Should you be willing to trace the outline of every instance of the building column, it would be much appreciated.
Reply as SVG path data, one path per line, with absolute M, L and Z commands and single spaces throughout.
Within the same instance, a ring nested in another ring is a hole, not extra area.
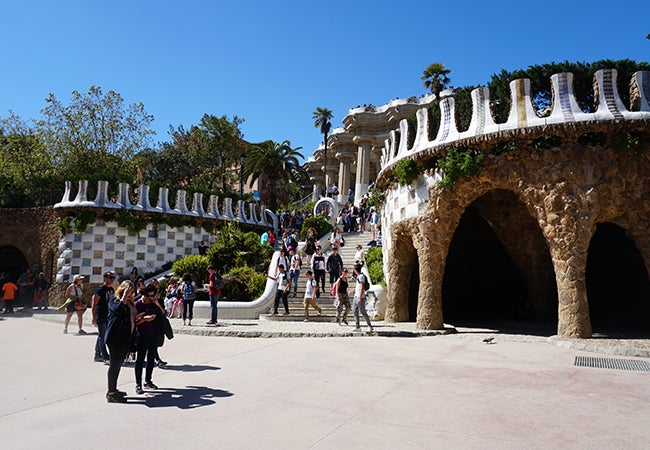
M 340 155 L 342 156 L 337 155 L 338 159 L 340 160 L 338 185 L 339 189 L 339 195 L 337 199 L 339 203 L 343 204 L 347 203 L 348 191 L 351 186 L 351 174 L 350 167 L 353 157 Z
M 357 204 L 360 202 L 362 196 L 367 193 L 369 184 L 370 155 L 372 148 L 372 142 L 369 140 L 360 140 L 356 143 L 359 143 L 357 159 L 357 168 L 355 190 L 355 196 L 354 203 Z

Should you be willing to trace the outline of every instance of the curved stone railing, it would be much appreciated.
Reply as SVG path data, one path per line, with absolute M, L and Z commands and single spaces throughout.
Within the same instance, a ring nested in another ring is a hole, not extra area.
M 381 114 L 386 112 L 391 108 L 400 106 L 401 105 L 411 104 L 422 105 L 427 105 L 437 98 L 434 94 L 428 94 L 418 97 L 412 96 L 408 98 L 399 98 L 389 101 L 386 105 L 376 106 L 372 105 L 372 104 L 354 107 L 349 110 L 348 115 L 351 115 L 361 113 L 368 113 Z
M 400 121 L 400 128 L 391 132 L 381 156 L 381 173 L 401 159 L 412 157 L 420 152 L 465 139 L 486 136 L 508 130 L 520 130 L 559 124 L 600 121 L 614 121 L 650 119 L 650 71 L 635 72 L 630 83 L 633 110 L 627 110 L 619 96 L 616 83 L 617 73 L 616 69 L 601 69 L 594 74 L 595 96 L 598 105 L 595 113 L 585 113 L 579 107 L 573 91 L 573 74 L 569 73 L 554 74 L 551 78 L 552 88 L 552 113 L 546 117 L 540 117 L 533 107 L 530 80 L 526 79 L 513 80 L 510 84 L 511 98 L 511 109 L 507 122 L 499 124 L 495 123 L 491 115 L 489 92 L 486 87 L 477 88 L 471 92 L 473 105 L 472 116 L 469 128 L 463 132 L 458 131 L 455 120 L 454 97 L 445 97 L 440 101 L 441 121 L 437 135 L 432 140 L 428 133 L 428 115 L 426 107 L 416 111 L 417 126 L 412 147 L 408 149 L 409 131 L 407 119 Z
M 138 200 L 136 204 L 131 204 L 129 195 L 130 187 L 128 183 L 119 183 L 117 196 L 113 202 L 108 198 L 108 181 L 99 181 L 95 199 L 91 201 L 87 199 L 88 185 L 88 180 L 80 180 L 76 196 L 72 200 L 72 182 L 65 181 L 65 191 L 61 202 L 54 205 L 54 209 L 88 207 L 96 208 L 127 209 L 138 211 L 176 215 L 183 215 L 198 218 L 233 221 L 248 225 L 272 228 L 277 231 L 278 223 L 277 216 L 263 205 L 258 209 L 257 204 L 251 203 L 246 206 L 245 201 L 239 200 L 234 208 L 232 198 L 224 198 L 220 205 L 219 197 L 215 195 L 209 196 L 207 213 L 204 207 L 203 194 L 199 192 L 193 193 L 192 208 L 188 207 L 186 190 L 177 190 L 176 199 L 173 209 L 170 205 L 168 188 L 159 188 L 158 197 L 155 208 L 150 202 L 149 193 L 150 189 L 148 185 L 140 185 L 138 189 Z

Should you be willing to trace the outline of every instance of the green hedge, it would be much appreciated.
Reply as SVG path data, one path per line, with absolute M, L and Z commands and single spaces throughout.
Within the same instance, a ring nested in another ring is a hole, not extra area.
M 225 285 L 223 293 L 223 300 L 232 301 L 238 301 L 247 302 L 255 300 L 260 297 L 264 290 L 266 282 L 266 276 L 257 272 L 251 267 L 242 266 L 234 268 L 224 277 Z
M 173 264 L 172 269 L 175 275 L 180 278 L 186 273 L 191 274 L 198 287 L 201 287 L 207 280 L 208 273 L 207 268 L 210 263 L 206 256 L 198 255 L 189 255 L 178 260 Z
M 303 222 L 302 227 L 300 234 L 301 240 L 305 240 L 307 235 L 307 230 L 311 227 L 316 229 L 318 238 L 322 237 L 331 231 L 333 227 L 329 222 L 325 216 L 320 215 L 311 217 L 306 218 Z
M 365 258 L 368 269 L 369 274 L 373 284 L 378 284 L 386 287 L 385 276 L 383 269 L 383 256 L 382 247 L 373 247 L 368 250 Z

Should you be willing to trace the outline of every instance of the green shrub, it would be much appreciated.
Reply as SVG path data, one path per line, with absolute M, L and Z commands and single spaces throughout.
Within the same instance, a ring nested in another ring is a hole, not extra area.
M 366 202 L 366 207 L 373 207 L 380 208 L 383 204 L 385 200 L 385 190 L 375 187 L 370 191 L 370 195 Z
M 367 252 L 365 260 L 367 265 L 370 266 L 378 262 L 383 264 L 383 256 L 382 247 L 371 247 Z
M 401 159 L 396 165 L 394 169 L 394 174 L 396 177 L 399 184 L 407 186 L 417 179 L 421 172 L 419 167 L 416 162 L 410 159 Z
M 302 226 L 300 234 L 301 241 L 302 240 L 306 239 L 307 231 L 311 226 L 316 229 L 318 238 L 322 237 L 332 230 L 332 226 L 329 222 L 325 216 L 319 215 L 317 216 L 309 217 L 304 220 Z
M 180 278 L 186 273 L 191 274 L 198 287 L 202 286 L 206 282 L 208 274 L 207 269 L 210 260 L 205 256 L 201 255 L 190 255 L 180 259 L 174 263 L 172 268 L 175 275 Z
M 470 177 L 476 174 L 482 162 L 484 155 L 474 150 L 465 148 L 464 149 L 452 148 L 448 150 L 446 157 L 438 161 L 437 165 L 444 173 L 444 179 L 439 183 L 442 188 L 448 189 L 452 189 L 456 182 L 461 179 Z
M 368 268 L 368 272 L 373 283 L 374 284 L 386 285 L 385 281 L 385 277 L 383 269 L 383 254 L 382 247 L 373 247 L 368 250 L 366 257 L 366 263 Z
M 241 301 L 246 302 L 255 300 L 260 297 L 264 290 L 266 282 L 266 278 L 263 274 L 257 273 L 252 267 L 243 266 L 232 269 L 228 274 L 224 276 L 225 287 L 223 292 L 224 296 L 224 300 L 233 301 Z
M 245 266 L 255 267 L 261 264 L 264 265 L 269 263 L 273 252 L 273 248 L 260 245 L 260 238 L 258 234 L 253 232 L 244 232 L 233 224 L 229 224 L 221 228 L 217 234 L 217 238 L 210 248 L 207 253 L 207 258 L 217 269 L 221 273 L 226 273 L 234 267 Z

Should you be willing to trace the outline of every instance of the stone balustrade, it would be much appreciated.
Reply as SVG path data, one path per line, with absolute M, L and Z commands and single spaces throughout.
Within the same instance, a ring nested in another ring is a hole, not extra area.
M 169 189 L 164 187 L 159 188 L 157 201 L 155 208 L 150 201 L 150 186 L 143 184 L 138 187 L 138 199 L 136 204 L 131 204 L 130 186 L 127 182 L 119 183 L 117 196 L 114 200 L 110 200 L 108 195 L 109 183 L 105 181 L 98 181 L 97 192 L 94 201 L 88 200 L 88 180 L 79 180 L 76 195 L 72 201 L 73 185 L 71 181 L 66 181 L 64 194 L 62 200 L 53 207 L 58 210 L 80 208 L 127 209 L 129 210 L 170 215 L 180 215 L 196 218 L 219 220 L 228 220 L 248 225 L 270 228 L 277 230 L 278 226 L 277 217 L 272 211 L 254 203 L 247 203 L 239 199 L 235 209 L 231 198 L 224 198 L 220 203 L 220 197 L 211 194 L 208 200 L 208 210 L 204 210 L 204 201 L 203 194 L 199 192 L 193 194 L 191 210 L 187 203 L 187 192 L 183 190 L 176 191 L 176 199 L 173 209 L 169 202 Z
M 551 78 L 553 96 L 551 114 L 542 118 L 533 107 L 530 80 L 526 79 L 513 80 L 510 84 L 511 98 L 511 110 L 506 123 L 495 123 L 491 115 L 489 90 L 485 87 L 476 88 L 471 94 L 473 105 L 472 116 L 469 128 L 462 132 L 458 131 L 455 119 L 455 101 L 453 96 L 443 98 L 440 102 L 441 120 L 437 135 L 433 137 L 428 135 L 429 126 L 427 108 L 421 108 L 416 112 L 417 126 L 412 146 L 408 147 L 410 131 L 407 120 L 401 120 L 399 131 L 393 130 L 386 141 L 381 158 L 381 173 L 402 159 L 412 157 L 423 151 L 471 138 L 493 135 L 499 132 L 582 122 L 634 120 L 650 119 L 650 71 L 642 71 L 635 73 L 630 84 L 632 108 L 628 110 L 622 102 L 617 89 L 617 71 L 613 69 L 601 69 L 594 74 L 594 91 L 597 107 L 594 113 L 585 113 L 579 107 L 573 91 L 573 75 L 569 73 L 554 74 Z

